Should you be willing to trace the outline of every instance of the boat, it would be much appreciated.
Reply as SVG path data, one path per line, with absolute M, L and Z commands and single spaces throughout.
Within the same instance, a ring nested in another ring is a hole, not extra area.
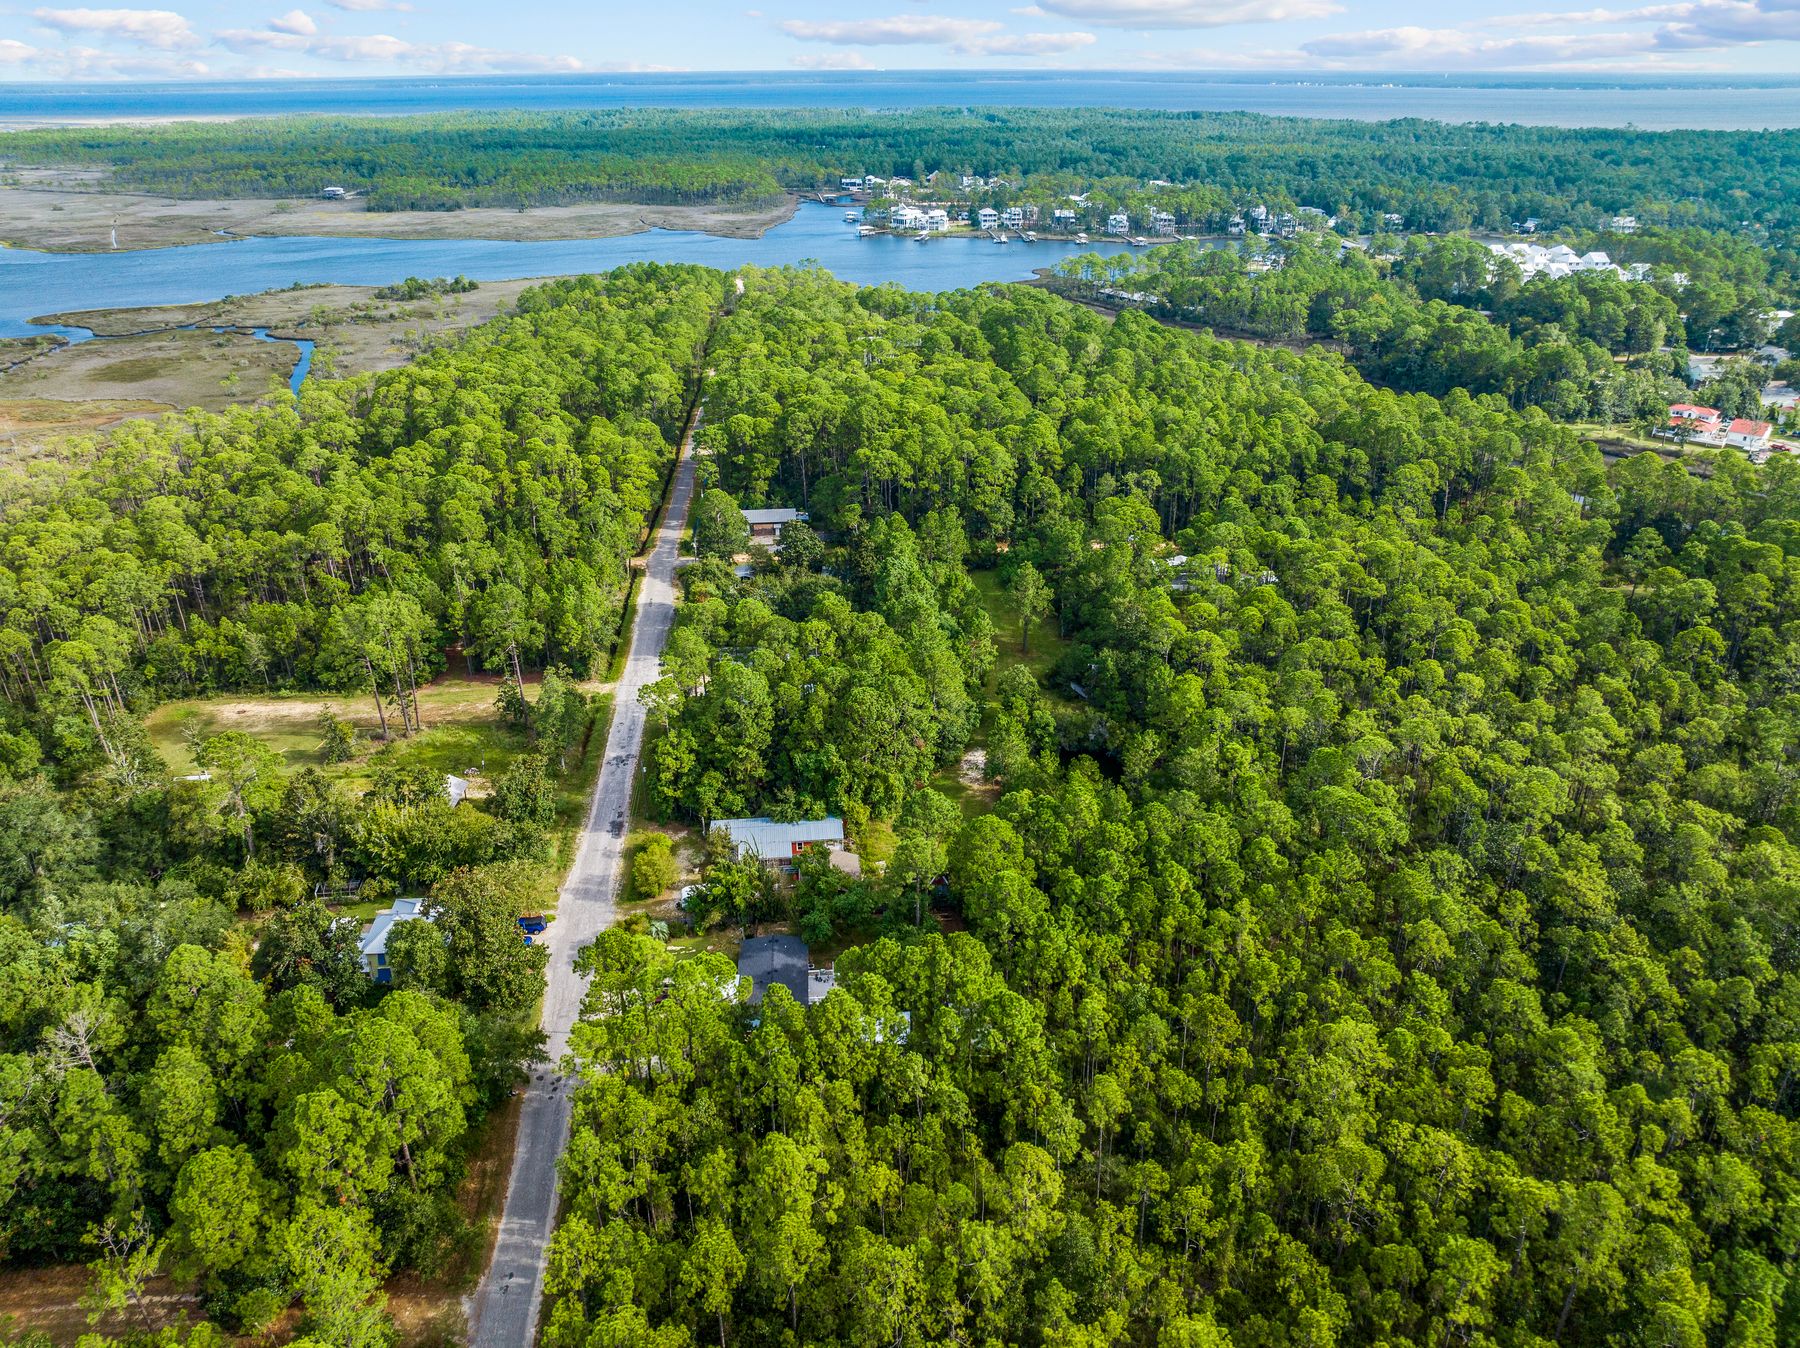
M 1036 242 L 1036 235 L 1031 232 L 1027 231 L 1022 233 L 1022 239 L 1027 242 Z
M 1135 236 L 1130 239 L 1131 245 L 1141 247 L 1148 246 L 1149 242 L 1147 238 L 1140 236 Z
M 874 236 L 881 232 L 873 226 L 863 225 L 858 228 L 858 235 L 865 238 Z
M 843 217 L 845 223 L 858 223 L 860 218 L 857 212 L 851 211 L 847 211 Z
M 1086 244 L 1090 242 L 1089 236 L 1085 233 L 1078 233 L 1075 237 L 1075 242 L 1082 244 Z
M 929 237 L 929 231 L 925 230 L 921 230 L 915 237 L 917 242 L 926 242 Z
M 1009 242 L 1008 237 L 1003 233 L 1002 233 L 995 236 L 995 242 L 1003 245 Z

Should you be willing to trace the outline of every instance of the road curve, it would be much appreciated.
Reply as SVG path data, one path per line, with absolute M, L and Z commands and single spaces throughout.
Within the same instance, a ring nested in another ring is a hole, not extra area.
M 494 1254 L 476 1294 L 470 1348 L 528 1348 L 534 1341 L 542 1297 L 545 1256 L 557 1213 L 558 1161 L 568 1141 L 573 1081 L 557 1072 L 580 1010 L 585 981 L 574 970 L 575 955 L 613 922 L 633 786 L 646 722 L 638 691 L 659 677 L 660 657 L 674 619 L 676 562 L 696 478 L 691 439 L 700 417 L 697 408 L 684 435 L 668 505 L 642 576 L 624 671 L 617 685 L 602 766 L 550 932 L 550 958 L 541 1024 L 547 1035 L 551 1067 L 534 1075 L 524 1094 L 508 1189 Z

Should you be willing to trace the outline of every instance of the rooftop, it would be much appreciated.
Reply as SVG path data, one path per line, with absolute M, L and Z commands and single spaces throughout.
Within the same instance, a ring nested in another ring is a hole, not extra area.
M 432 920 L 423 910 L 424 902 L 423 898 L 402 898 L 396 900 L 390 908 L 378 912 L 361 938 L 359 949 L 362 956 L 384 955 L 391 930 L 397 923 L 408 920 Z
M 808 518 L 805 512 L 789 508 L 765 508 L 761 509 L 746 509 L 741 512 L 750 526 L 781 524 L 804 520 Z
M 752 852 L 759 856 L 770 859 L 789 856 L 794 846 L 823 842 L 841 844 L 845 837 L 842 818 L 832 817 L 816 820 L 781 823 L 766 817 L 715 820 L 713 827 L 725 832 L 739 852 Z

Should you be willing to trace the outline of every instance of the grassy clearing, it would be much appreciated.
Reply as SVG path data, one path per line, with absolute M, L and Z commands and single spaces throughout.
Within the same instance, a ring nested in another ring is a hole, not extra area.
M 271 694 L 259 697 L 231 696 L 184 700 L 161 705 L 145 720 L 151 742 L 176 775 L 195 770 L 189 738 L 236 730 L 250 734 L 280 754 L 289 772 L 314 767 L 352 791 L 366 791 L 371 779 L 370 760 L 384 747 L 376 708 L 370 697 L 321 694 Z M 419 689 L 420 734 L 389 742 L 404 746 L 405 754 L 438 771 L 470 777 L 477 798 L 528 746 L 525 736 L 501 722 L 495 703 L 499 681 L 490 677 L 444 676 Z M 532 889 L 521 895 L 521 905 L 551 912 L 601 762 L 611 710 L 610 692 L 594 698 L 594 718 L 583 754 L 560 776 L 550 861 L 534 870 Z M 319 718 L 326 710 L 357 728 L 358 752 L 350 761 L 327 765 L 320 751 Z M 384 904 L 345 904 L 339 911 L 366 921 Z
M 995 571 L 976 571 L 969 574 L 994 625 L 997 659 L 996 674 L 1012 666 L 1021 664 L 1028 668 L 1042 685 L 1069 644 L 1057 634 L 1054 616 L 1039 619 L 1031 634 L 1029 651 L 1021 645 L 1021 627 L 1018 608 L 1012 596 L 1003 587 L 999 573 Z

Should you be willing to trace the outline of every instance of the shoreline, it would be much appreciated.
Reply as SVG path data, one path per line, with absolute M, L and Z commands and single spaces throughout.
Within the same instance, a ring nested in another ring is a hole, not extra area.
M 456 211 L 371 212 L 362 202 L 315 199 L 186 199 L 30 182 L 0 188 L 0 247 L 53 254 L 133 252 L 259 237 L 537 242 L 614 238 L 661 229 L 751 240 L 792 219 L 801 203 L 796 195 L 770 206 L 742 209 L 723 206 L 674 206 L 616 202 L 518 208 L 474 207 Z

